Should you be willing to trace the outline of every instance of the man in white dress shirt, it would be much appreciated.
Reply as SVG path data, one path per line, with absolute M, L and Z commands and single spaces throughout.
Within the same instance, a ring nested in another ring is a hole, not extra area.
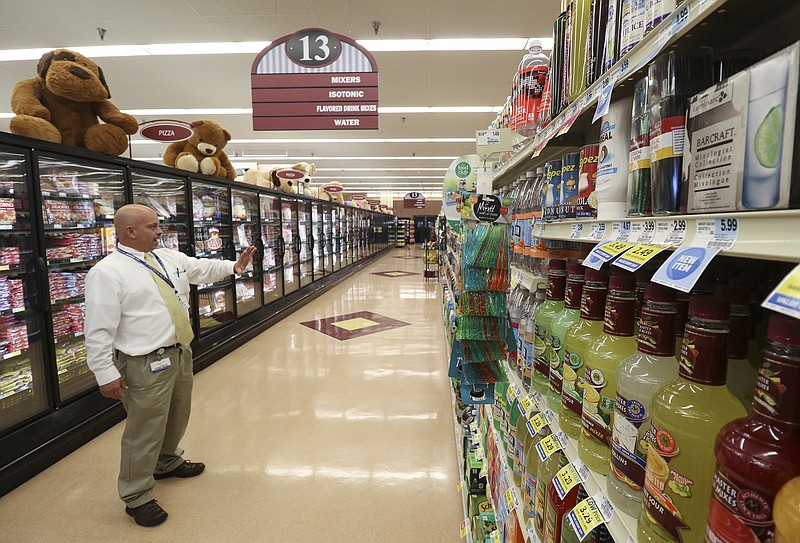
M 255 247 L 246 248 L 237 262 L 192 258 L 176 251 L 159 247 L 159 239 L 162 233 L 156 213 L 145 205 L 126 205 L 118 210 L 114 219 L 118 248 L 92 268 L 86 278 L 86 305 L 85 334 L 89 368 L 93 371 L 104 397 L 121 399 L 128 414 L 121 445 L 122 453 L 118 486 L 120 497 L 126 504 L 126 511 L 141 526 L 154 526 L 166 521 L 167 515 L 153 497 L 154 479 L 195 477 L 205 469 L 204 464 L 185 460 L 179 445 L 189 421 L 193 376 L 190 344 L 193 334 L 188 317 L 189 285 L 214 282 L 234 273 L 241 274 L 251 261 Z

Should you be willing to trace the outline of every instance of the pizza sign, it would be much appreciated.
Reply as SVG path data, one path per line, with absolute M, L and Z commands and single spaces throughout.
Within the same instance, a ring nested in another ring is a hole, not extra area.
M 378 70 L 374 57 L 363 47 L 350 38 L 318 28 L 308 28 L 275 40 L 255 58 L 251 72 L 253 115 L 253 129 L 262 131 L 286 130 L 378 129 Z

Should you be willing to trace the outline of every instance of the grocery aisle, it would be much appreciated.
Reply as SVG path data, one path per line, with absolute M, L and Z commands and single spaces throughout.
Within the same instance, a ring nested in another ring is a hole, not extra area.
M 3 541 L 67 542 L 161 542 L 165 541 L 308 542 L 457 542 L 463 512 L 456 486 L 458 478 L 445 348 L 436 281 L 424 282 L 422 249 L 411 247 L 390 252 L 196 376 L 192 419 L 184 443 L 189 460 L 206 462 L 206 473 L 194 479 L 157 481 L 156 497 L 171 517 L 158 528 L 139 528 L 125 513 L 116 493 L 121 423 L 0 500 Z M 326 327 L 353 336 L 378 327 L 398 327 L 341 341 L 300 323 L 364 311 Z

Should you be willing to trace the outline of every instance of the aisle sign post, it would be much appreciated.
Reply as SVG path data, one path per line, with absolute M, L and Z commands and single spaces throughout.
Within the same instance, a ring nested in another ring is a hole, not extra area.
M 275 40 L 257 55 L 251 68 L 251 80 L 253 111 L 253 129 L 257 131 L 286 130 L 358 130 L 379 128 L 378 105 L 378 74 L 377 63 L 370 52 L 350 38 L 318 28 L 308 28 Z

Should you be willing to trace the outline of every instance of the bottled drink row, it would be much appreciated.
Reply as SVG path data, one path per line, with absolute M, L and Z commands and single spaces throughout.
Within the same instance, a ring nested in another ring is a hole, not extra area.
M 722 262 L 688 297 L 649 281 L 653 268 L 631 274 L 622 270 L 612 275 L 554 258 L 548 262 L 548 287 L 532 293 L 518 287 L 509 297 L 509 314 L 517 339 L 517 359 L 509 361 L 527 389 L 540 394 L 557 418 L 562 431 L 578 442 L 579 459 L 591 470 L 607 477 L 609 498 L 617 509 L 638 518 L 638 542 L 781 542 L 781 521 L 800 523 L 798 495 L 800 468 L 800 320 L 775 314 L 767 316 L 759 309 L 759 291 L 769 286 L 749 268 Z M 577 540 L 553 527 L 551 511 L 570 511 L 578 492 L 560 498 L 553 489 L 552 477 L 567 462 L 559 453 L 542 461 L 534 447 L 549 432 L 546 428 L 533 437 L 525 426 L 537 412 L 536 408 L 522 415 L 518 398 L 510 404 L 499 385 L 494 410 L 495 430 L 503 434 L 515 481 L 522 491 L 526 514 L 545 543 Z M 795 541 L 785 532 L 783 542 Z M 785 486 L 781 499 L 775 498 Z
M 752 59 L 727 59 L 722 74 L 733 74 L 715 85 L 719 72 L 709 57 L 681 55 L 671 51 L 657 58 L 649 67 L 647 75 L 636 82 L 633 97 L 614 102 L 602 118 L 598 142 L 570 152 L 521 177 L 504 191 L 545 221 L 598 218 L 603 220 L 656 215 L 762 210 L 796 207 L 800 199 L 800 184 L 792 178 L 793 149 L 798 138 L 795 129 L 797 114 L 800 44 L 795 44 L 745 70 Z

